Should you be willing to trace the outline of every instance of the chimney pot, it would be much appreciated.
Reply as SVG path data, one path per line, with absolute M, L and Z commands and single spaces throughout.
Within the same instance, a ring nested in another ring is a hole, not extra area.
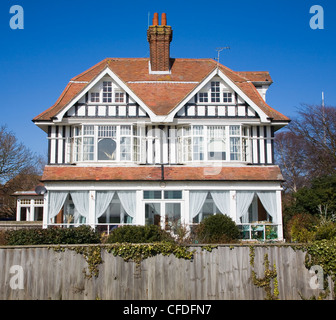
M 153 21 L 152 25 L 157 26 L 159 23 L 159 19 L 157 11 L 155 14 L 154 12 Z
M 162 13 L 161 16 L 161 25 L 165 26 L 166 24 L 167 26 L 167 22 L 166 13 Z

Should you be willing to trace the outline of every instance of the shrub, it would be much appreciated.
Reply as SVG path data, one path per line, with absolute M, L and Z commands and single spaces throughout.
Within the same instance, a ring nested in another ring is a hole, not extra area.
M 5 245 L 7 245 L 6 235 L 6 231 L 0 231 L 0 246 Z
M 229 216 L 220 214 L 216 214 L 208 217 L 203 220 L 196 229 L 196 239 L 201 243 L 228 243 L 235 242 L 239 239 L 240 233 L 238 228 L 233 220 Z
M 165 231 L 158 226 L 154 225 L 138 226 L 126 225 L 121 227 L 114 229 L 107 238 L 106 243 L 115 243 L 117 242 L 121 243 L 125 242 L 130 243 L 150 243 L 164 241 L 173 241 L 172 237 Z
M 321 224 L 317 226 L 315 234 L 315 240 L 321 240 L 325 239 L 327 240 L 331 240 L 336 237 L 336 224 L 331 221 L 326 221 L 323 223 L 319 223 Z
M 98 243 L 100 242 L 100 238 L 98 233 L 94 231 L 91 227 L 87 226 L 80 226 L 73 228 L 58 228 L 40 229 L 36 228 L 30 229 L 23 229 L 13 230 L 7 231 L 6 236 L 6 241 L 8 245 L 28 245 L 51 244 L 83 244 Z
M 312 215 L 311 214 L 307 214 L 303 213 L 305 214 L 298 214 L 294 216 L 293 217 L 288 223 L 289 235 L 291 237 L 291 241 L 302 243 L 305 243 L 310 242 L 314 240 L 315 236 L 316 225 L 318 224 L 318 219 Z

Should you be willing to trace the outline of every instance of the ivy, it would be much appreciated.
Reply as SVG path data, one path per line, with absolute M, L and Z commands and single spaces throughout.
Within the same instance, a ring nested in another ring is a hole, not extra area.
M 327 294 L 329 291 L 327 278 L 329 275 L 335 284 L 336 281 L 336 239 L 328 240 L 315 241 L 305 248 L 307 251 L 305 259 L 305 265 L 309 270 L 312 266 L 317 265 L 321 266 L 323 270 L 324 280 L 323 284 L 326 289 Z M 336 284 L 334 287 L 334 296 L 336 296 Z
M 194 251 L 189 251 L 186 247 L 178 245 L 174 243 L 170 242 L 157 242 L 159 243 L 147 244 L 140 244 L 120 243 L 116 243 L 111 245 L 105 246 L 106 250 L 111 253 L 115 256 L 119 256 L 125 260 L 123 261 L 134 261 L 138 265 L 145 259 L 161 254 L 164 256 L 168 256 L 172 253 L 176 258 L 180 259 L 193 260 Z
M 103 261 L 101 257 L 101 247 L 99 246 L 70 246 L 62 247 L 60 245 L 52 248 L 54 251 L 59 252 L 64 252 L 65 250 L 66 249 L 74 251 L 78 254 L 84 255 L 83 256 L 86 261 L 88 265 L 88 274 L 84 269 L 83 273 L 84 273 L 86 278 L 91 279 L 94 275 L 94 277 L 98 277 L 99 273 L 99 265 L 103 263 Z
M 263 264 L 265 268 L 264 273 L 264 277 L 262 278 L 258 278 L 255 271 L 252 268 L 252 276 L 251 276 L 253 284 L 257 286 L 257 287 L 264 288 L 264 289 L 266 293 L 266 300 L 278 300 L 279 293 L 277 275 L 276 265 L 274 263 L 273 266 L 273 270 L 270 269 L 270 264 L 267 252 L 264 256 L 264 262 Z M 250 246 L 250 264 L 254 269 L 254 265 L 255 251 L 253 246 Z M 273 284 L 274 288 L 272 293 L 272 289 L 271 285 L 273 279 Z
M 205 245 L 201 247 L 203 252 L 204 251 L 212 252 L 213 249 L 217 249 L 218 247 L 218 245 Z
M 195 250 L 189 252 L 188 248 L 171 242 L 157 242 L 159 243 L 145 244 L 117 243 L 106 245 L 84 246 L 65 246 L 48 247 L 57 252 L 64 252 L 66 249 L 74 251 L 78 254 L 82 254 L 88 265 L 88 272 L 84 270 L 85 277 L 89 279 L 99 276 L 99 265 L 103 263 L 101 255 L 101 250 L 104 249 L 109 253 L 122 258 L 125 262 L 131 261 L 135 262 L 137 266 L 145 259 L 161 254 L 164 256 L 168 256 L 172 254 L 179 259 L 193 260 Z

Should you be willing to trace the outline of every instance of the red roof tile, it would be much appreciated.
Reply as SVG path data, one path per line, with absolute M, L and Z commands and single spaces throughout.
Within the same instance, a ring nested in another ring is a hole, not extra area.
M 88 86 L 88 83 L 80 83 L 76 82 L 92 82 L 107 66 L 113 72 L 157 115 L 165 115 L 171 111 L 203 80 L 217 67 L 217 63 L 211 59 L 171 59 L 172 65 L 170 74 L 150 74 L 148 70 L 149 58 L 107 58 L 72 79 L 54 105 L 33 119 L 33 121 L 49 121 L 55 116 L 73 99 Z M 250 81 L 256 81 L 265 77 L 271 80 L 267 72 L 235 72 L 219 63 L 220 70 L 232 81 L 258 106 L 271 118 L 275 120 L 283 120 L 288 121 L 289 119 L 277 111 L 271 108 L 262 98 L 254 86 Z M 168 81 L 171 83 L 144 83 L 146 81 Z M 142 83 L 135 83 L 141 81 Z
M 163 172 L 164 178 L 162 180 L 162 170 L 160 166 L 119 167 L 84 167 L 70 166 L 66 167 L 62 166 L 46 166 L 43 174 L 42 181 L 46 182 L 51 181 L 159 181 L 163 180 L 168 181 L 282 181 L 283 177 L 278 166 L 258 166 L 230 167 L 196 167 L 174 166 L 164 166 Z

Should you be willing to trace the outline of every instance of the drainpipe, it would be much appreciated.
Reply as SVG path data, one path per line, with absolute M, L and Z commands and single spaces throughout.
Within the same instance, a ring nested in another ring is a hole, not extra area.
M 161 164 L 161 180 L 164 180 L 164 164 Z

